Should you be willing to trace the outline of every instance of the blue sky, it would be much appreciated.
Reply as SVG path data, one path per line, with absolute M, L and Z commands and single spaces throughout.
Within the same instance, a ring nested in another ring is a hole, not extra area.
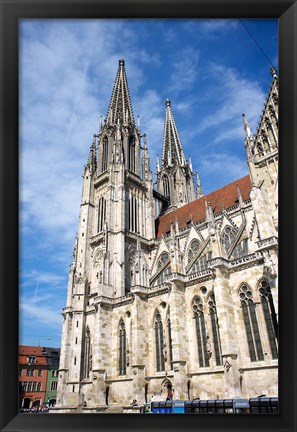
M 66 304 L 68 274 L 78 222 L 83 167 L 87 160 L 93 134 L 97 132 L 100 115 L 106 115 L 119 60 L 124 57 L 134 116 L 140 115 L 142 133 L 146 132 L 153 171 L 155 169 L 156 157 L 161 151 L 166 98 L 169 98 L 186 157 L 191 156 L 194 170 L 198 170 L 204 193 L 208 193 L 247 174 L 244 147 L 244 133 L 241 114 L 245 113 L 255 134 L 271 81 L 268 62 L 239 20 L 159 20 L 21 20 L 20 29 L 20 344 L 59 346 L 61 334 L 61 310 Z M 243 21 L 274 66 L 278 69 L 278 21 L 253 19 Z

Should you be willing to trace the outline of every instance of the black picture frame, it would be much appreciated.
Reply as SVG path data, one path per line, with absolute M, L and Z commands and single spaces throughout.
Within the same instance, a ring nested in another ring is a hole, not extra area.
M 276 0 L 220 0 L 135 1 L 66 0 L 56 1 L 0 0 L 1 12 L 1 150 L 0 158 L 1 168 L 1 245 L 0 254 L 1 296 L 0 300 L 1 340 L 0 411 L 1 431 L 87 431 L 91 430 L 108 431 L 156 431 L 160 430 L 189 431 L 220 431 L 224 430 L 249 431 L 297 431 L 296 406 L 296 331 L 297 327 L 296 318 L 296 246 L 297 242 L 296 223 L 297 190 L 296 186 L 297 152 L 296 122 L 297 118 L 297 8 L 296 1 Z M 173 416 L 112 414 L 106 415 L 55 414 L 47 415 L 18 415 L 18 206 L 18 75 L 18 20 L 22 18 L 108 18 L 279 18 L 279 84 L 280 106 L 279 130 L 280 138 L 280 190 L 279 194 L 280 214 L 280 255 L 279 259 L 280 277 L 279 285 L 280 349 L 279 389 L 280 411 L 278 415 L 223 416 L 191 415 L 177 415 Z

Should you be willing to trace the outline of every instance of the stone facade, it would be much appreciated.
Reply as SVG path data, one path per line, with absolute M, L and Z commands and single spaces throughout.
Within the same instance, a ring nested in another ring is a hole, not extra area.
M 277 190 L 278 160 L 278 80 L 274 70 L 270 89 L 256 135 L 252 135 L 247 119 L 243 114 L 248 175 L 207 195 L 203 195 L 198 174 L 193 171 L 191 160 L 186 160 L 174 120 L 169 99 L 166 104 L 162 161 L 157 163 L 157 180 L 158 190 L 154 190 L 146 135 L 141 133 L 139 120 L 135 123 L 127 82 L 124 60 L 120 60 L 117 74 L 106 118 L 94 136 L 84 174 L 79 224 L 69 276 L 67 304 L 63 311 L 63 327 L 56 410 L 71 412 L 79 409 L 89 412 L 111 405 L 126 405 L 136 398 L 140 404 L 155 394 L 156 398 L 165 399 L 169 388 L 173 388 L 175 398 L 232 398 L 238 396 L 278 395 L 277 326 L 278 294 L 278 260 L 277 256 L 278 234 Z

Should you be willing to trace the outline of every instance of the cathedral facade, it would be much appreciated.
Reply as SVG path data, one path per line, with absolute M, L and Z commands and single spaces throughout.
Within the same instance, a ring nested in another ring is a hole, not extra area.
M 245 115 L 243 119 L 248 175 L 204 196 L 198 173 L 193 170 L 191 159 L 186 159 L 174 119 L 170 100 L 166 99 L 162 157 L 157 163 L 155 188 L 150 162 L 147 137 L 141 132 L 139 120 L 135 121 L 129 92 L 124 60 L 120 60 L 107 115 L 94 136 L 87 163 L 84 168 L 79 223 L 69 275 L 67 304 L 63 311 L 63 325 L 57 401 L 56 409 L 62 412 L 93 412 L 111 405 L 126 405 L 136 398 L 140 404 L 154 396 L 165 401 L 168 389 L 173 389 L 175 399 L 253 397 L 261 395 L 274 396 L 278 394 L 278 107 L 278 80 L 275 70 L 271 70 L 272 81 L 256 134 L 252 133 Z

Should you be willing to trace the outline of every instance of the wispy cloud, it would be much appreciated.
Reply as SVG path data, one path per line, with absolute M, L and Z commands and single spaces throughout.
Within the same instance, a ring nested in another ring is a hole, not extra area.
M 39 304 L 35 305 L 25 302 L 20 302 L 20 311 L 22 319 L 30 320 L 34 320 L 35 325 L 37 324 L 49 326 L 56 330 L 61 328 L 62 319 L 61 315 L 57 310 L 56 306 L 53 303 L 52 307 L 44 306 Z
M 242 138 L 244 130 L 239 127 L 239 120 L 241 123 L 241 114 L 246 113 L 249 123 L 254 130 L 256 129 L 262 105 L 265 99 L 265 95 L 258 82 L 249 80 L 242 76 L 232 69 L 221 65 L 211 64 L 210 67 L 213 80 L 213 91 L 217 92 L 216 105 L 214 112 L 204 117 L 198 129 L 199 134 L 211 128 L 217 128 L 223 126 L 223 128 L 214 140 L 214 142 L 220 142 L 231 137 L 236 138 Z
M 172 74 L 170 79 L 169 92 L 175 94 L 190 88 L 196 79 L 198 75 L 199 71 L 198 65 L 199 57 L 199 52 L 191 47 L 187 47 L 182 50 L 178 51 L 177 57 L 173 63 L 172 70 Z

